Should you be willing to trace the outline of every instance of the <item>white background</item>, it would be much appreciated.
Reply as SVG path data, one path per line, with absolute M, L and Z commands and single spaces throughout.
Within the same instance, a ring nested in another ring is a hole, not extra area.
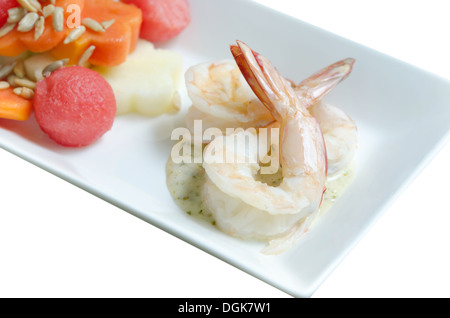
M 286 294 L 156 228 L 72 185 L 0 149 L 0 297 L 291 297 Z M 450 229 L 450 208 L 448 188 L 450 153 L 449 143 L 385 213 L 380 220 L 318 289 L 312 297 L 450 297 Z M 387 0 L 369 1 L 316 1 L 257 0 L 261 3 L 295 16 L 300 19 L 450 79 L 450 23 L 446 0 L 411 1 Z

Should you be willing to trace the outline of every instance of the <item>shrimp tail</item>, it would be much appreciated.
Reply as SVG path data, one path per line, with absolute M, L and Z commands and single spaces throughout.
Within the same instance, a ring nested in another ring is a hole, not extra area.
M 318 71 L 297 85 L 294 86 L 295 91 L 299 97 L 305 101 L 306 107 L 310 107 L 316 103 L 329 93 L 332 89 L 349 76 L 352 71 L 355 59 L 351 58 L 346 58 L 330 65 Z
M 285 106 L 295 104 L 299 102 L 291 85 L 276 69 L 265 57 L 254 51 L 243 42 L 237 40 L 237 45 L 230 45 L 231 51 L 242 73 L 255 94 L 259 99 L 272 114 L 277 121 L 281 121 L 285 116 L 290 108 Z M 290 100 L 296 98 L 295 102 Z

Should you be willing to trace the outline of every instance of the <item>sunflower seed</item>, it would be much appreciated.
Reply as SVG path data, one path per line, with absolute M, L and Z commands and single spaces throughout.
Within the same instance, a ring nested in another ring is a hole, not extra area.
M 60 32 L 63 30 L 64 24 L 64 11 L 62 7 L 55 7 L 54 11 L 53 12 L 53 26 L 55 30 L 55 31 Z
M 25 87 L 31 89 L 35 89 L 36 87 L 36 83 L 30 80 L 23 78 L 16 77 L 12 79 L 14 84 L 14 86 L 21 87 Z
M 46 6 L 43 9 L 43 16 L 46 18 L 51 15 L 52 15 L 55 9 L 55 6 L 52 4 L 50 4 Z
M 7 79 L 7 80 L 12 87 L 17 87 L 16 83 L 16 79 L 19 78 L 15 75 L 12 74 L 8 76 Z
M 0 81 L 0 90 L 9 88 L 10 86 L 10 84 L 6 81 Z
M 35 8 L 38 10 L 36 11 L 42 11 L 42 7 L 40 2 L 37 0 L 28 0 L 31 5 Z
M 88 28 L 96 32 L 105 32 L 105 30 L 102 24 L 101 24 L 95 20 L 90 18 L 85 18 L 84 20 L 83 18 L 82 24 Z
M 115 23 L 115 19 L 113 19 L 111 20 L 105 21 L 101 23 L 101 24 L 105 30 L 109 28 L 109 27 Z
M 86 30 L 86 27 L 84 26 L 79 26 L 71 31 L 68 35 L 64 41 L 64 44 L 67 44 L 74 41 L 80 37 Z
M 45 19 L 42 15 L 38 20 L 35 25 L 35 33 L 34 38 L 35 40 L 39 39 L 39 37 L 43 34 L 45 27 Z
M 31 12 L 38 12 L 41 8 L 41 7 L 40 3 L 36 0 L 17 0 L 17 1 L 20 5 L 22 7 L 28 11 Z
M 89 60 L 93 53 L 96 48 L 94 45 L 91 45 L 82 55 L 78 63 L 79 66 L 87 67 L 88 65 L 88 60 Z
M 26 14 L 26 10 L 24 8 L 20 7 L 16 7 L 8 10 L 8 16 L 7 23 L 16 23 L 20 21 L 25 15 Z
M 63 59 L 54 62 L 48 65 L 43 69 L 42 73 L 43 77 L 48 77 L 53 72 L 64 67 L 69 61 L 69 59 Z
M 0 79 L 1 79 L 5 78 L 9 76 L 13 70 L 16 64 L 16 62 L 13 62 L 13 63 L 6 65 L 0 68 Z
M 0 29 L 0 38 L 4 36 L 14 29 L 14 27 L 18 24 L 16 23 L 7 23 L 1 28 Z
M 25 77 L 25 70 L 23 61 L 19 59 L 16 63 L 16 64 L 13 69 L 14 74 L 17 76 L 22 78 Z
M 36 23 L 39 18 L 39 16 L 38 14 L 34 12 L 30 12 L 24 16 L 19 23 L 17 30 L 21 32 L 27 32 L 34 28 L 35 23 Z
M 32 99 L 34 96 L 34 92 L 32 89 L 25 87 L 15 87 L 13 91 L 16 95 L 20 96 L 26 99 Z

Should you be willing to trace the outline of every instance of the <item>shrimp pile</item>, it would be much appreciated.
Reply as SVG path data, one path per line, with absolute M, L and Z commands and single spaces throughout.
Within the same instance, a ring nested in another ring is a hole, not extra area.
M 186 126 L 194 133 L 194 121 L 202 119 L 202 129 L 217 128 L 224 133 L 211 141 L 205 140 L 202 165 L 203 176 L 201 189 L 202 209 L 207 210 L 220 230 L 235 237 L 260 240 L 268 242 L 262 252 L 268 254 L 278 254 L 292 247 L 308 230 L 319 213 L 327 182 L 332 176 L 337 176 L 349 166 L 357 147 L 357 129 L 355 123 L 343 110 L 322 101 L 323 97 L 351 73 L 355 60 L 349 58 L 335 63 L 317 72 L 298 84 L 283 77 L 267 58 L 254 51 L 243 42 L 230 46 L 234 60 L 225 60 L 192 66 L 186 73 L 186 85 L 192 104 L 185 118 Z M 278 128 L 277 144 L 264 150 L 268 153 L 277 153 L 280 165 L 269 176 L 261 177 L 262 164 L 258 146 L 259 128 Z M 233 158 L 238 159 L 224 162 L 222 158 Z M 229 133 L 226 128 L 240 128 Z
M 219 128 L 225 133 L 227 128 L 267 127 L 269 125 L 277 125 L 276 121 L 270 112 L 255 95 L 243 76 L 235 60 L 222 60 L 214 62 L 198 64 L 189 68 L 185 75 L 188 94 L 192 101 L 192 105 L 186 114 L 185 121 L 187 128 L 194 132 L 194 120 L 202 120 L 203 131 L 209 128 Z M 355 59 L 347 58 L 322 69 L 298 84 L 289 81 L 295 92 L 302 100 L 305 106 L 318 122 L 324 137 L 327 151 L 328 175 L 336 175 L 349 165 L 353 158 L 357 145 L 357 127 L 353 120 L 341 109 L 333 105 L 321 101 L 335 86 L 348 77 L 352 70 Z

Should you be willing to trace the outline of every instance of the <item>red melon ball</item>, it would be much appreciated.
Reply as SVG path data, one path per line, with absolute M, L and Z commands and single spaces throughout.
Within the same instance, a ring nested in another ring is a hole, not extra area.
M 6 24 L 8 17 L 8 10 L 15 7 L 18 7 L 19 5 L 17 1 L 18 0 L 0 0 L 0 28 L 4 26 L 4 24 Z
M 83 147 L 91 144 L 96 141 L 112 128 L 117 109 L 115 97 L 112 88 L 101 75 L 94 71 L 83 67 L 75 66 L 60 69 L 54 72 L 49 76 L 37 83 L 33 102 L 36 120 L 43 131 L 53 140 L 60 145 L 68 147 Z
M 187 0 L 121 0 L 126 3 L 133 4 L 141 9 L 143 20 L 140 32 L 140 37 L 151 42 L 158 42 L 170 40 L 181 32 L 190 23 L 191 17 L 189 4 Z

